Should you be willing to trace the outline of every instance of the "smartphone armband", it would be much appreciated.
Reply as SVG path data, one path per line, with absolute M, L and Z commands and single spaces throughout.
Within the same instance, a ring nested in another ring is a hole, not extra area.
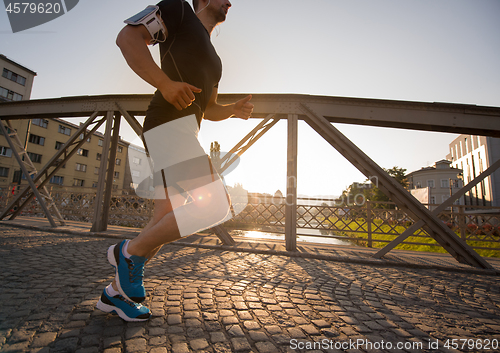
M 126 24 L 133 25 L 144 25 L 150 34 L 152 39 L 151 38 L 150 44 L 154 44 L 165 41 L 167 35 L 165 26 L 161 18 L 159 7 L 151 5 L 146 8 L 146 9 L 131 17 L 124 21 Z

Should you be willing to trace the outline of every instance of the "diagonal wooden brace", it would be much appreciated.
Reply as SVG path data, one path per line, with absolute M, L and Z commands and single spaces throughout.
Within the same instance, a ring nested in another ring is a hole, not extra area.
M 454 202 L 471 190 L 471 189 L 500 167 L 500 160 L 498 160 L 477 177 L 461 189 L 456 193 L 446 200 L 432 211 L 432 214 L 436 216 L 443 211 L 448 207 L 452 206 Z M 410 236 L 417 230 L 423 227 L 425 224 L 423 220 L 419 220 L 412 225 L 405 231 L 395 239 L 388 244 L 372 256 L 375 258 L 380 258 L 385 255 L 395 247 L 401 243 Z
M 415 221 L 422 220 L 425 224 L 424 229 L 426 229 L 430 235 L 460 263 L 465 263 L 478 268 L 492 269 L 492 266 L 463 241 L 405 189 L 353 143 L 322 116 L 317 114 L 306 104 L 301 105 L 303 111 L 306 116 L 306 122 L 349 161 L 362 173 L 368 178 L 377 177 L 379 182 L 378 187 Z

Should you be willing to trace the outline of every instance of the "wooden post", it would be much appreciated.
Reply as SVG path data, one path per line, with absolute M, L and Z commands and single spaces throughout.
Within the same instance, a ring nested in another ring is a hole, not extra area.
M 465 206 L 461 205 L 459 205 L 458 208 L 459 209 L 458 216 L 458 223 L 460 231 L 460 236 L 463 241 L 466 241 L 467 236 L 466 233 L 466 220 L 465 211 L 464 213 Z
M 106 122 L 104 141 L 102 151 L 99 173 L 97 189 L 95 201 L 94 218 L 93 224 L 91 228 L 91 232 L 95 232 L 105 230 L 106 228 L 105 226 L 103 230 L 103 221 L 102 217 L 103 203 L 104 193 L 106 178 L 106 171 L 111 137 L 111 133 L 113 122 L 113 111 L 107 111 Z
M 297 162 L 298 146 L 297 142 L 298 136 L 298 116 L 293 114 L 289 114 L 288 117 L 287 168 L 287 189 L 285 211 L 285 229 L 286 251 L 296 251 L 296 242 L 297 234 L 296 229 L 297 213 Z
M 367 212 L 366 220 L 367 224 L 368 240 L 368 247 L 371 248 L 373 247 L 372 240 L 372 216 L 371 211 L 372 213 L 371 205 L 370 201 L 366 201 L 366 214 Z
M 114 177 L 114 170 L 117 151 L 119 139 L 119 132 L 121 117 L 120 113 L 116 113 L 114 120 L 111 145 L 109 152 L 108 168 L 107 169 L 106 184 L 104 196 L 103 201 L 103 208 L 101 224 L 99 231 L 103 231 L 107 230 L 107 226 L 108 222 L 111 197 Z

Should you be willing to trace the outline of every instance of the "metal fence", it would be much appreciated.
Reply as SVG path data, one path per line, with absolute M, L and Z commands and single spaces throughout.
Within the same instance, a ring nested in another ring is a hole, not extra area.
M 112 195 L 110 202 L 110 213 L 108 224 L 130 227 L 142 228 L 147 224 L 153 213 L 153 200 L 145 199 L 139 197 L 135 195 L 128 195 L 121 190 L 116 190 Z M 61 214 L 65 220 L 93 223 L 96 194 L 96 190 L 92 188 L 67 188 L 53 187 L 48 189 L 54 199 Z M 33 199 L 29 205 L 22 211 L 21 216 L 44 217 L 45 216 L 37 200 Z M 0 205 L 2 212 L 11 199 L 17 194 L 17 189 L 13 194 L 12 190 L 3 190 L 0 194 Z
M 297 234 L 302 236 L 328 238 L 350 241 L 355 244 L 370 247 L 382 247 L 397 237 L 414 223 L 405 212 L 398 210 L 394 203 L 365 201 L 361 204 L 346 205 L 339 200 L 299 198 L 297 208 Z M 500 256 L 500 207 L 486 207 L 457 205 L 439 214 L 439 218 L 462 239 L 474 248 L 478 249 L 498 251 Z M 283 233 L 285 225 L 285 200 L 269 197 L 251 201 L 243 211 L 224 225 L 229 228 L 252 229 L 270 232 Z M 419 229 L 398 248 L 403 248 L 407 245 L 440 246 L 425 230 Z M 431 209 L 439 205 L 425 205 Z
M 402 211 L 397 209 L 394 203 L 366 201 L 360 204 L 346 205 L 338 200 L 325 199 L 299 198 L 297 208 L 297 234 L 301 236 L 328 238 L 347 241 L 361 246 L 374 247 L 382 247 L 404 232 L 414 222 Z M 457 205 L 439 214 L 439 218 L 461 238 L 474 248 L 486 250 L 500 251 L 500 207 L 488 207 Z M 252 197 L 243 211 L 224 224 L 228 229 L 253 230 L 275 233 L 285 233 L 285 199 L 274 197 Z M 118 189 L 111 198 L 109 224 L 130 227 L 144 227 L 152 216 L 154 201 L 127 194 Z M 95 189 L 73 188 L 54 188 L 50 190 L 64 219 L 92 223 L 94 214 Z M 406 245 L 423 245 L 433 247 L 440 245 L 421 228 L 405 241 L 400 248 Z M 45 217 L 35 199 L 22 212 L 21 216 Z M 0 193 L 0 206 L 3 210 L 14 195 L 11 190 L 5 190 Z M 426 205 L 432 208 L 438 205 Z

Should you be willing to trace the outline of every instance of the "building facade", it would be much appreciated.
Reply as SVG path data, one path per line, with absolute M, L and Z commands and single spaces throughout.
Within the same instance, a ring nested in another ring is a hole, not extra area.
M 79 126 L 61 119 L 32 119 L 31 121 L 25 120 L 12 120 L 11 123 L 18 133 L 19 139 L 27 146 L 26 150 L 36 169 L 41 170 L 45 165 L 76 131 Z M 101 133 L 96 132 L 93 136 L 89 137 L 76 154 L 72 156 L 50 181 L 46 186 L 73 188 L 80 190 L 97 187 L 104 137 Z M 5 137 L 0 135 L 0 188 L 3 190 L 15 187 L 27 185 L 26 176 L 22 175 L 18 164 L 14 157 Z M 124 188 L 127 159 L 128 143 L 120 140 L 118 145 L 115 163 L 113 190 L 120 191 Z M 79 139 L 84 139 L 82 134 Z M 126 189 L 131 185 L 125 185 Z
M 2 74 L 0 77 L 0 101 L 12 101 L 29 100 L 31 95 L 32 87 L 34 78 L 37 74 L 33 71 L 11 60 L 0 53 L 0 63 Z
M 443 202 L 462 187 L 462 170 L 458 168 L 453 167 L 451 162 L 447 160 L 436 161 L 435 166 L 429 167 L 424 167 L 419 170 L 407 174 L 408 186 L 410 192 L 421 202 L 425 204 L 440 204 Z M 458 200 L 455 204 L 462 204 L 463 200 Z
M 450 154 L 446 157 L 451 160 L 453 167 L 463 169 L 464 183 L 467 184 L 498 160 L 500 159 L 500 138 L 470 135 L 461 135 L 450 143 Z M 477 206 L 491 206 L 500 207 L 500 170 L 497 170 L 474 187 L 465 197 L 465 204 Z

